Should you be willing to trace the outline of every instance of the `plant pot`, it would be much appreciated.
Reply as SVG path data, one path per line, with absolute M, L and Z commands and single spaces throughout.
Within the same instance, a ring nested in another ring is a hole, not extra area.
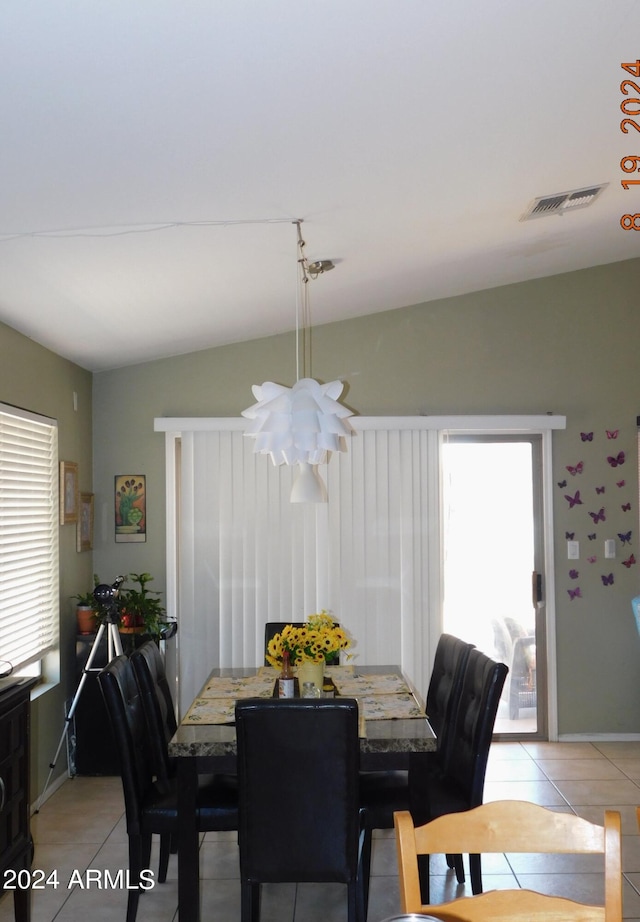
M 79 634 L 94 634 L 97 628 L 97 623 L 94 610 L 88 606 L 77 606 L 76 610 L 77 624 L 77 629 Z

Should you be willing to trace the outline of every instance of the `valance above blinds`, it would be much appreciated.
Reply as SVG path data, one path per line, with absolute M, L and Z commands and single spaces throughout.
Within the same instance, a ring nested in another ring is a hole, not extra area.
M 59 619 L 59 574 L 58 551 L 59 510 L 58 499 L 58 433 L 56 421 L 5 405 L 0 404 L 0 660 L 10 662 L 15 670 L 39 659 L 57 644 Z

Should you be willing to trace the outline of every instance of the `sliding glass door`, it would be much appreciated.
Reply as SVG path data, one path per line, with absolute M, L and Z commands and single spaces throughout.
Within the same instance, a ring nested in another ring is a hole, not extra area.
M 444 436 L 442 450 L 443 630 L 462 637 L 510 667 L 496 723 L 496 733 L 545 737 L 546 694 L 543 556 L 541 436 L 488 436 Z

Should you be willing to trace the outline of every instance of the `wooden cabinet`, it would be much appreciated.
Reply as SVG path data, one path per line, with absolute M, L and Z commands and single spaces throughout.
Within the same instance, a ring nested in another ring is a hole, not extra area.
M 8 882 L 17 883 L 15 879 L 10 881 L 7 872 L 11 870 L 31 869 L 33 846 L 30 833 L 29 784 L 30 712 L 30 691 L 35 683 L 35 679 L 25 679 L 5 689 L 0 688 L 0 878 L 3 887 Z M 15 922 L 30 922 L 30 887 L 23 887 L 14 890 Z

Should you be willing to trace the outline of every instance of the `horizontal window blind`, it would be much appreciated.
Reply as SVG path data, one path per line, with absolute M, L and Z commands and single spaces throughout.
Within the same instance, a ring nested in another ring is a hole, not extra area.
M 57 645 L 59 618 L 59 560 L 58 445 L 56 421 L 5 405 L 0 404 L 0 659 L 11 663 L 15 670 L 39 659 Z

